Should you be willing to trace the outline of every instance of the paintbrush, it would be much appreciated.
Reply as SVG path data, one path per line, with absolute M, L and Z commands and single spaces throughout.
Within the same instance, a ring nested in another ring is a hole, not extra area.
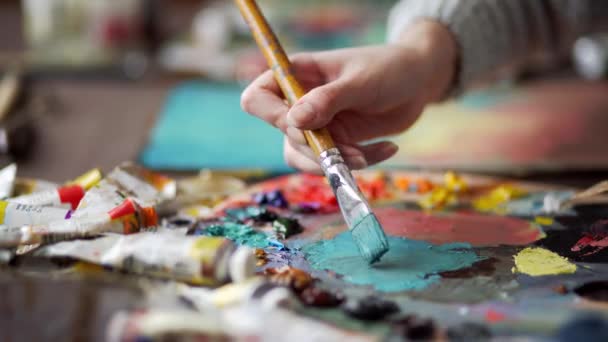
M 371 264 L 379 260 L 389 249 L 388 240 L 379 222 L 373 213 L 368 203 L 359 189 L 349 169 L 336 146 L 328 130 L 324 129 L 303 132 L 308 144 L 319 158 L 321 166 L 337 199 L 345 220 L 362 257 Z M 259 47 L 266 59 L 270 69 L 274 71 L 274 76 L 290 106 L 291 106 L 306 93 L 293 74 L 291 65 L 283 49 L 257 4 L 255 0 L 235 0 Z

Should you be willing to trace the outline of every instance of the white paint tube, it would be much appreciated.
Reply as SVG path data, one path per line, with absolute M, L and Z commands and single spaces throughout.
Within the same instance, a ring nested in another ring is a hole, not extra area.
M 61 208 L 36 206 L 6 201 L 0 201 L 0 226 L 1 224 L 0 232 L 3 228 L 20 227 L 26 225 L 40 225 L 55 221 L 64 221 L 70 217 L 70 210 Z
M 185 236 L 172 233 L 154 233 L 145 232 L 137 234 L 124 236 L 112 235 L 93 240 L 81 240 L 69 242 L 64 242 L 47 246 L 39 251 L 40 255 L 51 257 L 69 257 L 119 269 L 125 270 L 133 273 L 172 279 L 199 285 L 219 285 L 232 281 L 239 282 L 249 278 L 255 273 L 256 259 L 252 249 L 243 246 L 238 247 L 230 240 L 218 237 L 209 237 Z

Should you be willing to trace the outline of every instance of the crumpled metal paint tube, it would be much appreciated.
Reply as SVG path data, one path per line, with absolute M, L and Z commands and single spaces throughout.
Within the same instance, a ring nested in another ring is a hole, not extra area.
M 158 223 L 158 218 L 153 207 L 143 208 L 136 204 L 133 199 L 125 199 L 122 204 L 106 213 L 98 213 L 83 217 L 64 220 L 62 216 L 52 220 L 46 215 L 46 219 L 39 223 L 31 223 L 23 226 L 18 225 L 0 230 L 0 245 L 11 247 L 36 244 L 43 244 L 72 239 L 90 237 L 104 233 L 132 234 L 147 228 L 156 227 Z M 9 205 L 37 208 L 43 213 L 47 212 L 51 209 L 58 211 L 63 210 L 47 207 L 35 207 L 9 203 Z
M 231 241 L 224 238 L 185 236 L 169 232 L 145 232 L 134 235 L 110 235 L 94 240 L 81 240 L 69 242 L 63 242 L 47 246 L 38 251 L 37 255 L 49 257 L 68 257 L 118 269 L 133 273 L 176 280 L 199 285 L 218 285 L 233 281 L 242 281 L 251 277 L 255 273 L 256 259 L 252 249 L 242 246 L 237 246 Z

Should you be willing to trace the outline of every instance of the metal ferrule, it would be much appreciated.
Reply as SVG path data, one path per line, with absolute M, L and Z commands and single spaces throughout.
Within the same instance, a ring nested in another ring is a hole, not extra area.
M 359 222 L 364 217 L 372 213 L 369 205 L 365 198 L 359 189 L 349 169 L 337 148 L 333 148 L 320 153 L 320 163 L 325 174 L 335 195 L 349 229 L 353 229 L 355 224 Z

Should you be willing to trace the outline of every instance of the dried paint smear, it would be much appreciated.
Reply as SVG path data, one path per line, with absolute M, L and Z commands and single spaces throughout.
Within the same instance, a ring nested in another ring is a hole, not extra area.
M 515 273 L 523 273 L 532 276 L 539 276 L 565 274 L 570 274 L 576 272 L 577 267 L 566 258 L 562 257 L 555 253 L 542 248 L 530 248 L 530 247 L 521 251 L 514 257 L 515 265 L 512 271 Z
M 361 256 L 349 232 L 343 232 L 332 239 L 319 241 L 304 247 L 304 251 L 307 259 L 313 268 L 320 270 L 329 270 L 341 275 L 345 281 L 359 285 L 370 285 L 379 291 L 392 292 L 411 290 L 420 290 L 440 279 L 439 273 L 468 267 L 481 259 L 471 250 L 470 244 L 457 243 L 437 246 L 423 241 L 417 241 L 396 237 L 389 237 L 390 250 L 380 261 L 370 266 Z

